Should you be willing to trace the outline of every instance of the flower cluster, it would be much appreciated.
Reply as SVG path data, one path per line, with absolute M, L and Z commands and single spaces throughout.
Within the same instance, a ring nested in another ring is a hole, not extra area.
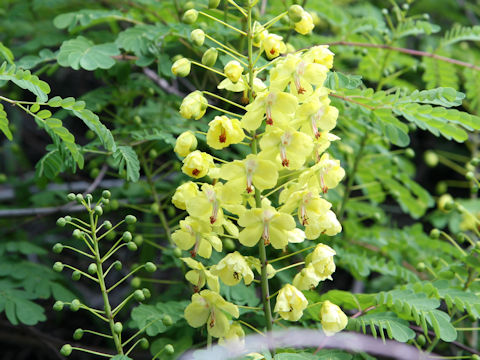
M 225 77 L 217 89 L 243 93 L 242 100 L 235 106 L 243 111 L 239 114 L 229 111 L 212 119 L 204 139 L 189 131 L 179 135 L 174 151 L 183 159 L 182 172 L 195 180 L 200 178 L 202 182 L 190 181 L 178 186 L 172 200 L 175 207 L 187 211 L 188 215 L 172 235 L 173 242 L 182 250 L 189 250 L 192 257 L 199 256 L 204 259 L 181 258 L 190 269 L 185 276 L 194 288 L 192 303 L 185 309 L 185 318 L 192 327 L 207 325 L 207 331 L 211 336 L 223 339 L 243 337 L 243 331 L 240 324 L 231 320 L 240 316 L 237 305 L 226 301 L 220 294 L 222 286 L 233 286 L 243 281 L 246 286 L 260 281 L 268 295 L 268 279 L 283 269 L 274 269 L 265 259 L 242 255 L 242 250 L 226 254 L 219 262 L 207 265 L 213 251 L 222 252 L 222 238 L 236 239 L 244 247 L 271 247 L 278 250 L 285 250 L 289 244 L 318 239 L 322 234 L 333 236 L 341 231 L 341 226 L 325 197 L 329 189 L 335 188 L 346 174 L 340 163 L 325 152 L 333 141 L 340 139 L 330 132 L 336 125 L 338 110 L 330 105 L 329 90 L 323 85 L 333 64 L 333 53 L 325 46 L 315 46 L 307 50 L 285 54 L 288 48 L 280 35 L 269 32 L 268 27 L 255 22 L 250 30 L 253 35 L 252 44 L 271 61 L 269 65 L 257 69 L 235 56 L 237 50 L 231 49 L 232 59 L 221 70 L 211 69 Z M 301 291 L 313 289 L 322 281 L 330 279 L 335 270 L 334 249 L 318 242 L 313 252 L 306 257 L 305 266 L 293 279 L 291 284 L 285 284 L 278 292 L 274 310 L 283 320 L 298 321 L 309 303 Z M 197 90 L 185 97 L 180 108 L 180 113 L 186 120 L 202 119 L 210 105 L 206 97 L 211 93 Z M 337 306 L 325 301 L 320 315 L 325 332 L 328 336 L 346 327 L 346 317 Z M 250 147 L 250 155 L 229 162 L 218 159 L 206 152 L 197 149 L 197 144 L 203 141 L 212 149 L 219 150 L 233 145 Z M 307 34 L 313 30 L 312 16 L 297 5 L 289 14 L 298 33 Z M 192 36 L 194 44 L 202 45 L 206 34 L 197 30 Z M 204 53 L 215 53 L 215 59 L 207 67 L 214 66 L 216 59 L 216 49 L 210 48 Z M 179 74 L 182 63 L 177 62 L 171 70 Z M 278 200 L 273 201 L 270 195 L 280 190 Z M 263 280 L 256 280 L 253 270 L 257 271 Z M 268 298 L 263 300 L 265 306 L 271 307 Z M 232 102 L 216 94 L 217 99 Z

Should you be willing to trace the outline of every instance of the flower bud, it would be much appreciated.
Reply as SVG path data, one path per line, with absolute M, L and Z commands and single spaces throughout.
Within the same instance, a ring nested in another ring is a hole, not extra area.
M 164 348 L 166 353 L 170 355 L 174 354 L 175 351 L 173 345 L 169 344 L 166 344 Z
M 66 345 L 63 345 L 60 351 L 61 355 L 68 357 L 72 352 L 72 346 L 68 344 L 64 344 Z
M 68 215 L 64 217 L 67 222 L 71 222 L 72 221 L 72 217 Z
M 189 181 L 177 187 L 176 191 L 172 198 L 172 203 L 178 208 L 182 210 L 186 210 L 186 200 L 194 197 L 198 195 L 198 187 L 194 182 Z
M 173 250 L 173 255 L 178 258 L 180 258 L 182 255 L 182 250 L 180 248 L 176 247 Z
M 326 336 L 330 336 L 344 329 L 348 322 L 348 318 L 340 308 L 336 305 L 327 300 L 322 304 L 320 312 L 321 322 L 323 330 Z
M 111 192 L 108 190 L 104 190 L 102 193 L 102 198 L 106 199 L 110 199 L 111 196 Z
M 191 68 L 191 63 L 189 59 L 185 58 L 181 58 L 173 63 L 171 70 L 174 75 L 180 77 L 185 77 L 189 75 Z
M 135 290 L 134 294 L 133 296 L 136 301 L 140 301 L 140 302 L 145 300 L 145 297 L 143 292 L 141 291 L 143 290 Z
M 79 340 L 83 337 L 84 332 L 83 329 L 79 328 L 77 329 L 76 329 L 73 335 L 73 339 L 78 341 Z
M 127 248 L 131 251 L 136 251 L 138 249 L 137 245 L 133 242 L 132 241 L 127 243 Z
M 91 202 L 93 199 L 93 198 L 92 194 L 87 194 L 86 193 L 85 198 L 87 201 L 87 202 Z
M 454 206 L 454 201 L 453 197 L 449 194 L 448 193 L 446 194 L 441 195 L 437 201 L 438 209 L 445 213 L 446 213 L 452 210 Z
M 224 72 L 227 78 L 233 82 L 234 83 L 238 82 L 242 74 L 244 69 L 243 68 L 238 61 L 234 60 L 232 60 L 227 63 L 224 68 Z
M 110 230 L 112 228 L 112 224 L 111 222 L 107 220 L 107 222 L 106 220 L 103 224 L 103 226 L 106 230 Z
M 200 91 L 196 90 L 188 95 L 184 98 L 180 107 L 180 112 L 181 116 L 188 120 L 189 119 L 193 119 L 198 120 L 203 117 L 206 111 L 208 104 L 207 100 Z
M 430 150 L 429 150 L 424 153 L 424 160 L 426 164 L 430 167 L 436 167 L 439 161 L 438 155 L 434 152 Z
M 183 14 L 182 18 L 182 22 L 186 23 L 187 24 L 191 24 L 195 23 L 198 17 L 198 12 L 194 9 L 189 9 Z
M 73 281 L 77 281 L 80 280 L 81 276 L 81 273 L 77 270 L 73 271 L 73 272 L 71 277 Z
M 132 235 L 129 231 L 125 231 L 122 236 L 122 239 L 126 242 L 130 242 L 132 239 Z
M 58 254 L 62 252 L 63 248 L 63 245 L 60 243 L 56 243 L 53 247 L 53 249 L 52 247 L 53 252 Z
M 147 262 L 145 265 L 145 270 L 148 272 L 155 272 L 157 268 L 155 264 L 151 262 Z
M 199 29 L 196 29 L 191 32 L 190 36 L 193 43 L 198 46 L 202 46 L 205 40 L 205 34 L 203 30 Z
M 440 236 L 440 230 L 436 228 L 435 228 L 430 231 L 430 237 L 433 239 L 438 239 Z
M 465 176 L 466 179 L 471 181 L 472 180 L 476 177 L 475 176 L 474 172 L 470 171 L 468 171 Z
M 135 224 L 137 222 L 137 218 L 135 216 L 131 215 L 127 215 L 125 218 L 125 222 L 130 225 L 133 224 Z
M 219 6 L 220 0 L 209 0 L 208 4 L 208 8 L 211 9 L 215 9 Z
M 167 326 L 171 326 L 173 323 L 173 322 L 172 318 L 168 315 L 164 315 L 162 319 L 162 321 L 163 325 Z
M 113 329 L 114 331 L 117 335 L 122 333 L 123 329 L 123 326 L 121 322 L 116 322 L 114 325 Z
M 67 222 L 66 222 L 65 218 L 61 217 L 57 220 L 56 224 L 61 227 L 64 227 L 65 226 Z
M 76 229 L 72 232 L 72 236 L 77 239 L 82 239 L 83 237 L 83 232 L 78 229 Z
M 76 199 L 76 195 L 74 193 L 70 193 L 67 195 L 67 199 L 70 201 L 74 201 Z
M 179 136 L 176 141 L 174 150 L 179 156 L 184 157 L 185 157 L 190 153 L 196 149 L 197 145 L 197 140 L 194 134 L 190 131 L 186 131 L 179 135 Z
M 145 338 L 141 338 L 143 339 L 140 339 L 140 343 L 139 344 L 141 348 L 145 350 L 148 349 L 149 345 L 149 341 Z
M 95 215 L 100 216 L 103 214 L 103 208 L 100 206 L 95 206 L 94 210 L 95 214 Z
M 218 55 L 218 53 L 217 49 L 212 47 L 205 51 L 202 57 L 201 61 L 203 65 L 211 67 L 216 63 Z
M 96 274 L 98 269 L 96 264 L 95 263 L 91 263 L 88 267 L 88 269 L 87 270 L 90 275 L 94 275 Z
M 77 202 L 81 203 L 84 199 L 82 194 L 80 193 L 76 195 L 76 198 Z
M 118 271 L 120 271 L 122 268 L 122 263 L 118 260 L 117 259 L 114 263 L 114 268 Z
M 151 293 L 149 289 L 145 288 L 143 288 L 142 291 L 146 299 L 149 299 L 151 297 Z
M 302 17 L 304 10 L 302 7 L 302 6 L 296 4 L 291 6 L 290 7 L 288 10 L 288 15 L 291 21 L 295 23 L 296 23 L 302 20 Z
M 61 301 L 56 301 L 53 306 L 53 310 L 56 311 L 61 311 L 63 309 L 64 305 L 65 304 Z
M 295 31 L 303 35 L 307 35 L 307 34 L 311 33 L 314 28 L 313 18 L 312 17 L 308 12 L 304 11 L 302 15 L 301 21 L 297 22 L 296 22 L 294 27 Z
M 204 152 L 198 151 L 200 150 L 196 150 L 191 153 L 187 155 L 187 156 L 183 161 L 182 172 L 192 177 L 197 179 L 206 176 L 210 168 L 214 167 L 213 158 L 208 154 Z
M 60 272 L 63 271 L 64 265 L 60 262 L 55 262 L 53 266 L 53 270 L 56 272 Z
M 79 300 L 78 299 L 74 299 L 74 301 L 73 299 L 70 305 L 70 310 L 74 312 L 78 311 L 80 307 L 81 304 Z
M 134 288 L 139 288 L 141 285 L 141 279 L 138 277 L 134 277 L 131 281 L 130 285 Z
M 136 235 L 133 240 L 137 246 L 141 246 L 143 244 L 143 240 L 144 240 L 142 235 Z

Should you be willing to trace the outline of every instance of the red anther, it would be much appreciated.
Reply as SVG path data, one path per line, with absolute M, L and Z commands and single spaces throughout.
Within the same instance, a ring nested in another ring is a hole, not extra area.
M 253 190 L 251 186 L 247 186 L 246 190 L 248 192 L 246 193 L 251 193 Z
M 192 258 L 195 258 L 197 254 L 195 250 L 191 250 L 190 253 Z
M 298 94 L 304 94 L 306 91 L 303 87 L 299 87 L 297 91 L 298 91 Z
M 214 216 L 210 216 L 210 223 L 213 224 L 215 223 L 216 219 L 216 217 Z
M 266 122 L 267 125 L 273 125 L 273 119 L 271 117 L 267 117 Z
M 270 54 L 274 55 L 275 53 L 275 49 L 272 48 L 270 51 Z
M 194 169 L 192 172 L 192 175 L 196 176 L 201 172 L 197 169 Z
M 221 143 L 225 143 L 226 141 L 226 136 L 225 129 L 222 129 L 222 131 L 219 137 L 220 144 Z
M 283 159 L 282 162 L 282 166 L 287 167 L 289 166 L 289 160 L 287 159 Z

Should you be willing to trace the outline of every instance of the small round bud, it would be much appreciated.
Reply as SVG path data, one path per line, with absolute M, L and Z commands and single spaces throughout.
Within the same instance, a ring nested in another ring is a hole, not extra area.
M 438 182 L 435 189 L 437 193 L 441 195 L 447 192 L 448 190 L 448 185 L 445 181 L 441 181 L 439 182 Z
M 143 288 L 142 291 L 146 299 L 149 299 L 151 297 L 151 293 L 149 289 L 145 288 Z
M 154 203 L 150 206 L 150 210 L 155 214 L 158 214 L 160 210 L 160 208 L 159 204 L 155 203 Z
M 183 6 L 183 10 L 186 11 L 190 9 L 192 9 L 196 6 L 195 5 L 193 1 L 190 1 L 186 2 Z
M 389 13 L 388 9 L 384 8 L 381 10 L 381 11 L 384 16 L 385 14 L 385 16 L 389 14 Z
M 141 125 L 142 123 L 142 119 L 139 115 L 135 115 L 133 119 L 134 123 L 137 125 Z
M 127 243 L 127 248 L 131 251 L 136 251 L 138 248 L 136 244 L 132 241 Z
M 99 174 L 100 173 L 100 169 L 98 168 L 92 168 L 90 172 L 90 176 L 92 179 L 96 178 Z
M 406 3 L 402 5 L 403 10 L 407 11 L 408 9 L 409 11 L 409 4 Z
M 471 162 L 467 162 L 469 163 L 466 163 L 465 167 L 467 171 L 471 171 L 473 172 L 475 171 L 475 167 L 472 163 L 471 165 Z
M 62 252 L 63 250 L 63 245 L 60 243 L 56 243 L 53 247 L 53 249 L 52 247 L 53 252 L 58 254 Z
M 61 227 L 64 227 L 66 224 L 67 223 L 64 217 L 61 217 L 57 219 L 56 224 Z
M 152 160 L 157 158 L 158 156 L 158 151 L 155 149 L 151 149 L 149 152 L 149 158 L 152 159 Z
M 93 196 L 91 194 L 87 194 L 86 193 L 85 198 L 88 202 L 91 202 L 93 200 Z
M 176 247 L 173 249 L 173 253 L 175 257 L 180 258 L 182 255 L 182 250 L 180 248 Z
M 118 233 L 114 230 L 113 230 L 109 232 L 108 232 L 106 236 L 106 239 L 109 240 L 114 240 L 116 238 L 117 234 Z
M 475 178 L 475 174 L 471 171 L 468 171 L 465 176 L 466 179 L 471 181 L 472 180 Z
M 60 351 L 61 355 L 68 357 L 72 352 L 72 346 L 68 344 L 64 344 L 66 345 L 63 345 Z
M 375 212 L 373 215 L 373 217 L 376 221 L 380 221 L 382 217 L 382 216 L 379 212 Z
M 56 301 L 53 306 L 53 310 L 55 311 L 59 311 L 63 310 L 64 304 L 62 301 Z
M 202 57 L 201 61 L 203 65 L 211 67 L 216 63 L 218 57 L 218 53 L 217 49 L 212 47 L 205 51 Z
M 413 158 L 415 157 L 415 153 L 413 149 L 409 148 L 407 148 L 405 152 L 405 155 L 409 158 Z
M 103 226 L 106 230 L 110 230 L 112 228 L 112 224 L 111 222 L 107 220 L 108 221 L 104 221 Z
M 74 201 L 76 199 L 76 195 L 74 193 L 70 193 L 67 195 L 67 199 L 70 201 Z
M 466 238 L 466 235 L 463 233 L 459 233 L 456 235 L 456 239 L 458 243 L 462 243 L 465 242 Z
M 208 8 L 211 9 L 215 9 L 219 6 L 220 0 L 209 0 L 208 4 Z
M 122 268 L 122 263 L 118 260 L 117 259 L 114 263 L 114 268 L 118 271 L 120 271 Z
M 169 344 L 166 344 L 164 348 L 166 353 L 170 355 L 174 354 L 175 351 L 173 345 Z
M 87 270 L 90 275 L 94 275 L 96 274 L 98 269 L 96 264 L 95 263 L 91 263 L 88 267 L 88 269 Z
M 171 317 L 168 315 L 164 315 L 162 319 L 162 321 L 163 325 L 167 326 L 171 326 L 173 325 L 173 321 Z
M 78 229 L 76 229 L 72 232 L 72 236 L 77 239 L 82 239 L 84 235 L 83 236 L 83 232 Z
M 429 150 L 424 153 L 424 160 L 426 164 L 430 167 L 436 167 L 439 161 L 438 155 L 434 152 L 430 150 Z
M 430 231 L 430 237 L 433 239 L 438 239 L 440 236 L 440 230 L 436 228 L 435 228 Z
M 418 336 L 416 340 L 418 344 L 418 345 L 423 346 L 426 344 L 426 337 L 422 334 L 418 335 Z
M 103 199 L 102 197 L 101 202 L 106 206 L 110 203 L 110 199 Z M 105 210 L 107 210 L 106 208 Z
M 444 194 L 438 198 L 437 203 L 439 210 L 440 210 L 445 213 L 449 212 L 453 209 L 454 205 L 454 200 L 452 196 L 450 194 L 446 193 L 447 194 Z
M 227 78 L 233 83 L 237 83 L 240 78 L 242 74 L 244 69 L 241 64 L 237 61 L 235 60 L 230 60 L 224 67 L 224 73 Z
M 144 240 L 142 235 L 136 235 L 133 240 L 137 246 L 141 246 L 143 244 L 143 240 Z
M 171 70 L 172 74 L 179 77 L 185 77 L 189 75 L 191 70 L 191 62 L 189 59 L 185 58 L 181 58 L 173 63 Z
M 141 348 L 145 350 L 148 349 L 149 345 L 149 341 L 145 338 L 141 338 L 143 339 L 140 339 L 140 343 L 139 344 Z
M 132 239 L 132 235 L 129 231 L 125 231 L 122 236 L 122 239 L 126 242 L 130 242 Z
M 83 337 L 84 332 L 83 329 L 79 328 L 77 329 L 76 329 L 73 335 L 73 339 L 78 341 L 79 340 Z
M 417 264 L 417 268 L 419 271 L 423 271 L 427 268 L 426 267 L 425 263 L 421 262 Z
M 223 244 L 226 251 L 231 252 L 234 250 L 235 250 L 235 242 L 231 239 L 228 238 L 223 241 Z
M 480 165 L 480 159 L 479 157 L 475 157 L 473 158 L 472 158 L 470 162 L 471 162 L 472 165 L 476 166 Z
M 74 299 L 74 301 L 73 299 L 70 305 L 70 310 L 74 312 L 78 311 L 80 307 L 81 304 L 79 300 L 78 299 Z
M 0 173 L 0 184 L 2 184 L 6 182 L 7 181 L 7 177 L 4 173 Z
M 141 279 L 138 277 L 134 277 L 133 279 L 132 277 L 131 283 L 130 283 L 133 288 L 139 288 L 141 285 Z
M 127 215 L 125 218 L 125 222 L 129 225 L 134 224 L 137 222 L 137 218 L 135 216 L 131 215 Z
M 182 18 L 182 22 L 186 23 L 187 24 L 191 24 L 195 23 L 198 17 L 198 12 L 194 9 L 189 9 L 183 14 Z
M 116 322 L 114 325 L 114 332 L 117 334 L 121 334 L 123 330 L 123 326 L 121 322 Z
M 110 199 L 111 196 L 111 192 L 108 190 L 104 190 L 102 193 L 102 198 L 106 199 Z
M 190 36 L 193 43 L 198 46 L 202 46 L 205 40 L 205 34 L 203 30 L 199 29 L 196 29 L 191 32 Z
M 176 211 L 175 207 L 172 206 L 168 206 L 167 209 L 167 215 L 170 217 L 174 217 L 176 215 Z
M 135 296 L 133 296 L 135 300 L 140 302 L 145 300 L 145 296 L 142 290 L 135 290 L 134 295 Z
M 423 17 L 425 20 L 429 20 L 430 19 L 430 15 L 426 13 L 424 15 L 423 13 Z
M 472 184 L 472 187 L 470 189 L 470 193 L 472 194 L 476 194 L 478 192 L 479 188 L 477 184 Z
M 72 272 L 72 276 L 71 277 L 73 281 L 77 281 L 80 280 L 81 276 L 81 273 L 77 270 L 76 270 Z
M 94 210 L 95 214 L 95 215 L 99 216 L 103 215 L 103 208 L 100 206 L 95 206 Z
M 302 20 L 302 16 L 304 12 L 304 10 L 302 7 L 302 6 L 296 4 L 291 6 L 290 7 L 288 10 L 288 16 L 292 22 L 296 23 L 301 21 Z
M 53 270 L 56 272 L 60 272 L 63 271 L 64 265 L 60 262 L 55 262 L 53 266 Z
M 147 272 L 151 272 L 152 273 L 156 271 L 157 269 L 156 265 L 155 264 L 151 262 L 147 262 L 145 265 L 145 269 Z

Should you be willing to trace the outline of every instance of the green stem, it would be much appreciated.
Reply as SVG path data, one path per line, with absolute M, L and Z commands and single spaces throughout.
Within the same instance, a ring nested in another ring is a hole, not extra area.
M 206 13 L 202 11 L 199 11 L 198 13 L 210 19 L 220 23 L 221 24 L 245 36 L 247 36 L 247 33 L 221 20 Z

